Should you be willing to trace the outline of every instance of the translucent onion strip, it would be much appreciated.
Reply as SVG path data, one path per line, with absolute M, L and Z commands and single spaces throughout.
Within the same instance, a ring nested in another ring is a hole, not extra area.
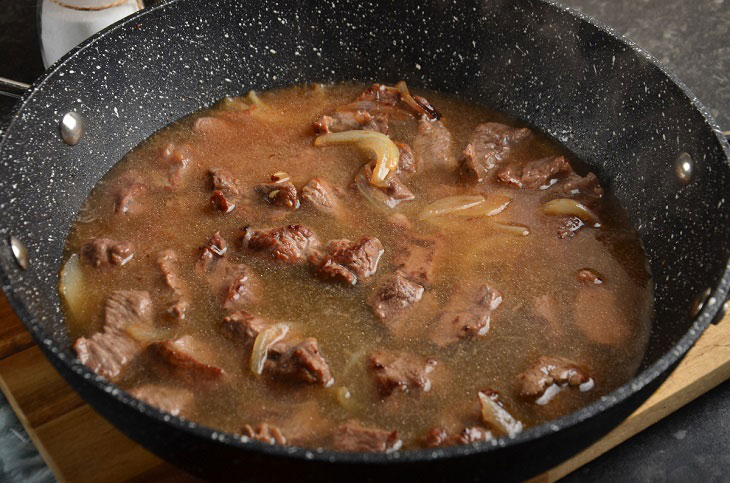
M 512 235 L 519 236 L 527 236 L 531 233 L 527 226 L 519 224 L 510 224 L 499 222 L 495 222 L 493 225 L 496 230 L 505 233 Z
M 511 438 L 522 431 L 523 427 L 522 423 L 514 418 L 501 404 L 498 399 L 498 393 L 491 391 L 480 391 L 478 394 L 483 421 L 494 431 L 501 434 L 506 434 Z
M 376 155 L 376 162 L 370 182 L 372 185 L 380 187 L 387 187 L 386 177 L 397 169 L 400 156 L 400 152 L 397 146 L 384 134 L 378 132 L 359 130 L 352 130 L 342 132 L 325 134 L 315 139 L 314 146 L 328 146 L 338 144 L 354 144 L 361 149 L 371 151 Z
M 257 336 L 254 343 L 251 356 L 250 365 L 252 372 L 257 375 L 262 374 L 270 347 L 284 338 L 288 332 L 289 328 L 286 324 L 281 323 L 277 323 L 261 331 Z
M 68 306 L 73 317 L 78 320 L 81 316 L 84 293 L 84 277 L 81 265 L 77 254 L 72 254 L 61 269 L 59 291 Z
M 559 199 L 552 200 L 543 205 L 543 212 L 548 215 L 576 216 L 587 223 L 594 224 L 598 223 L 599 220 L 596 214 L 584 205 L 575 200 L 567 198 L 557 198 Z
M 448 215 L 458 213 L 458 212 L 474 208 L 484 203 L 485 199 L 482 195 L 459 195 L 439 199 L 433 202 L 426 207 L 420 215 L 421 219 L 426 219 Z
M 473 207 L 462 210 L 457 214 L 460 216 L 488 216 L 490 217 L 498 214 L 505 210 L 512 200 L 509 197 L 500 195 L 490 195 L 481 203 Z
M 395 86 L 398 91 L 401 95 L 402 100 L 409 106 L 419 113 L 430 117 L 429 113 L 424 110 L 422 106 L 419 105 L 411 95 L 405 81 L 399 81 Z

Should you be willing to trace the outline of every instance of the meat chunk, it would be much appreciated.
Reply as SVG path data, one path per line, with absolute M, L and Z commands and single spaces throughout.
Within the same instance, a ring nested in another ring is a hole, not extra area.
M 545 405 L 557 394 L 563 389 L 576 387 L 582 392 L 588 391 L 594 387 L 594 381 L 589 375 L 586 369 L 566 359 L 559 357 L 542 356 L 529 366 L 525 371 L 518 375 L 517 380 L 518 391 L 520 396 L 534 401 L 540 405 Z
M 245 311 L 239 310 L 228 315 L 224 318 L 221 329 L 225 337 L 242 345 L 245 350 L 250 350 L 252 347 L 258 334 L 268 326 L 268 322 Z
M 403 315 L 404 311 L 421 300 L 424 292 L 423 286 L 409 280 L 401 274 L 398 273 L 385 279 L 370 297 L 369 302 L 374 313 L 379 318 L 388 326 L 396 323 L 398 318 Z
M 317 340 L 313 338 L 307 338 L 300 342 L 285 340 L 276 344 L 269 349 L 268 356 L 264 366 L 264 372 L 278 380 L 289 381 L 297 383 L 303 383 L 327 387 L 334 382 L 327 364 L 324 358 L 319 351 Z
M 210 201 L 214 209 L 223 213 L 230 213 L 235 209 L 240 193 L 238 186 L 238 182 L 229 171 L 224 168 L 216 167 L 210 169 L 208 173 L 210 180 L 210 186 L 212 190 Z
M 311 207 L 320 212 L 330 215 L 335 215 L 339 208 L 339 203 L 331 186 L 327 181 L 319 178 L 313 178 L 301 189 L 301 198 Z
M 164 187 L 169 190 L 174 190 L 180 187 L 183 182 L 185 173 L 187 172 L 189 163 L 189 155 L 185 148 L 176 146 L 172 144 L 166 144 L 161 150 L 159 160 L 159 166 L 167 173 L 167 183 Z
M 482 441 L 488 441 L 493 439 L 491 432 L 485 428 L 475 426 L 470 427 L 466 427 L 461 431 L 457 433 L 449 433 L 445 428 L 439 427 L 432 428 L 427 434 L 424 441 L 425 446 L 429 448 L 443 447 L 466 444 Z
M 219 167 L 216 167 L 209 169 L 208 173 L 210 180 L 210 188 L 214 191 L 221 191 L 224 196 L 234 199 L 240 197 L 239 182 L 227 169 Z
M 172 300 L 168 309 L 168 313 L 175 319 L 180 320 L 184 319 L 189 303 L 186 299 L 189 296 L 187 288 L 179 274 L 177 265 L 178 261 L 177 255 L 174 250 L 169 249 L 161 251 L 157 254 L 156 263 L 161 273 L 164 284 L 170 289 Z
M 185 335 L 177 339 L 168 339 L 164 341 L 150 343 L 147 347 L 147 352 L 150 358 L 151 366 L 164 377 L 169 377 L 191 385 L 196 385 L 202 383 L 214 383 L 222 381 L 225 376 L 225 372 L 216 363 L 215 349 L 189 335 Z
M 419 171 L 421 165 L 420 160 L 416 158 L 411 147 L 407 144 L 399 142 L 395 142 L 400 152 L 397 174 L 414 174 Z
M 566 217 L 562 217 L 558 219 L 558 223 L 557 234 L 559 238 L 564 239 L 568 239 L 573 238 L 578 231 L 585 226 L 585 223 L 579 218 L 575 216 L 570 216 Z
M 229 310 L 244 306 L 251 303 L 257 296 L 257 283 L 253 273 L 245 264 L 230 264 L 225 267 L 225 270 L 220 270 L 222 277 L 220 278 L 223 282 L 223 307 Z
M 102 330 L 89 338 L 81 337 L 74 343 L 74 348 L 79 360 L 96 373 L 112 381 L 117 380 L 125 366 L 142 351 L 142 342 L 133 337 L 127 329 L 134 325 L 151 326 L 151 300 L 147 292 L 137 291 L 115 291 L 106 301 L 104 307 L 104 318 Z
M 370 355 L 369 360 L 369 368 L 374 378 L 379 395 L 383 398 L 389 396 L 396 390 L 406 393 L 422 391 L 427 393 L 431 388 L 431 381 L 430 376 L 438 362 L 434 359 L 427 359 L 407 353 L 391 353 L 380 351 Z
M 220 232 L 215 232 L 207 242 L 200 250 L 200 254 L 196 269 L 199 273 L 209 273 L 213 272 L 220 261 L 226 255 L 228 248 L 227 243 L 224 238 L 220 235 Z
M 602 197 L 604 190 L 600 185 L 598 179 L 594 173 L 590 172 L 585 177 L 581 176 L 576 173 L 570 173 L 562 182 L 560 187 L 565 194 L 579 198 L 586 204 L 590 205 Z
M 492 312 L 498 308 L 502 301 L 503 297 L 500 291 L 485 283 L 477 289 L 476 294 L 471 295 L 460 293 L 453 297 L 453 301 L 447 309 L 439 318 L 431 335 L 432 340 L 439 346 L 445 346 L 462 340 L 484 335 L 489 331 Z
M 400 239 L 397 246 L 397 250 L 394 257 L 394 263 L 397 269 L 408 279 L 424 286 L 429 286 L 433 281 L 433 270 L 439 245 L 436 239 L 408 236 Z
M 470 177 L 478 182 L 484 180 L 492 169 L 503 161 L 509 156 L 512 147 L 521 143 L 530 136 L 530 130 L 526 128 L 515 128 L 499 123 L 489 122 L 478 125 L 470 138 L 462 159 L 462 170 Z
M 141 206 L 138 199 L 147 192 L 147 186 L 142 178 L 137 176 L 120 178 L 112 189 L 114 204 L 114 210 L 116 214 L 133 214 L 141 211 Z
M 376 272 L 379 261 L 384 251 L 382 243 L 375 237 L 365 236 L 354 242 L 347 239 L 333 240 L 328 243 L 325 254 L 312 257 L 312 261 L 316 264 L 315 273 L 321 278 L 338 280 L 351 285 L 368 278 Z
M 583 268 L 578 270 L 576 274 L 576 278 L 580 283 L 588 285 L 599 285 L 603 283 L 603 276 L 596 271 L 590 268 Z
M 286 263 L 304 263 L 319 245 L 319 241 L 315 233 L 308 227 L 301 225 L 290 225 L 279 228 L 265 229 L 254 229 L 246 227 L 241 236 L 242 246 L 252 252 L 268 255 L 274 259 Z
M 246 423 L 241 432 L 242 435 L 255 440 L 269 444 L 285 445 L 287 441 L 281 430 L 276 426 L 266 423 L 260 423 L 253 427 Z
M 333 436 L 333 442 L 335 447 L 339 450 L 353 452 L 388 452 L 397 451 L 402 445 L 402 441 L 398 439 L 397 431 L 389 431 L 366 426 L 359 422 L 353 420 L 343 424 L 336 429 Z
M 263 199 L 266 203 L 275 206 L 284 208 L 290 210 L 295 210 L 299 208 L 300 204 L 297 194 L 296 187 L 289 181 L 277 181 L 279 182 L 264 183 L 256 185 L 254 189 Z
M 194 405 L 194 395 L 190 390 L 157 384 L 145 384 L 130 391 L 131 395 L 157 408 L 174 416 L 183 415 Z
M 351 186 L 354 190 L 359 192 L 376 207 L 380 208 L 384 206 L 388 208 L 394 208 L 402 202 L 414 200 L 415 196 L 405 184 L 400 179 L 397 175 L 391 173 L 385 180 L 387 187 L 378 187 L 371 184 L 370 181 L 373 171 L 371 164 L 365 164 L 354 178 Z
M 413 143 L 414 152 L 416 157 L 426 170 L 437 168 L 451 170 L 455 170 L 458 164 L 456 160 L 451 154 L 451 135 L 447 128 L 439 121 L 430 121 L 424 117 L 419 120 L 418 131 Z
M 321 134 L 339 132 L 358 129 L 380 132 L 387 134 L 388 130 L 388 117 L 380 113 L 372 114 L 367 110 L 369 106 L 361 105 L 361 103 L 353 103 L 353 104 L 340 107 L 334 112 L 324 115 L 312 124 L 315 134 Z
M 129 262 L 134 256 L 134 251 L 133 247 L 130 243 L 122 241 L 118 241 L 108 238 L 96 238 L 83 245 L 80 249 L 80 258 L 87 263 L 95 268 L 105 269 L 114 266 L 122 266 Z
M 556 183 L 559 176 L 574 173 L 568 161 L 562 156 L 556 156 L 543 158 L 525 163 L 510 163 L 499 169 L 496 175 L 497 181 L 515 188 L 534 189 L 546 189 Z

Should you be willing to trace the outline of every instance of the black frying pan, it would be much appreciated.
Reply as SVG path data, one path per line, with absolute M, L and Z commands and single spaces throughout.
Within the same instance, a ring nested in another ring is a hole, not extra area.
M 645 52 L 594 21 L 541 0 L 476 2 L 406 1 L 383 5 L 360 0 L 298 4 L 228 0 L 179 0 L 141 12 L 92 38 L 49 69 L 22 99 L 0 147 L 0 279 L 11 304 L 57 370 L 95 408 L 129 436 L 175 464 L 212 479 L 226 476 L 310 479 L 395 477 L 437 479 L 525 478 L 543 470 L 590 444 L 646 399 L 717 314 L 730 286 L 730 189 L 729 148 L 712 118 L 683 84 Z M 615 392 L 564 418 L 530 429 L 512 439 L 453 448 L 388 454 L 349 454 L 244 443 L 234 437 L 166 415 L 134 399 L 77 363 L 70 351 L 57 290 L 57 275 L 65 239 L 75 214 L 94 184 L 131 148 L 163 126 L 226 95 L 311 81 L 331 82 L 355 79 L 393 82 L 404 78 L 409 84 L 455 93 L 512 115 L 550 134 L 586 161 L 625 206 L 647 249 L 656 286 L 656 310 L 649 348 L 638 376 Z M 76 146 L 65 145 L 59 136 L 59 120 L 71 110 L 84 117 L 87 131 Z M 9 243 L 12 235 L 15 250 L 27 246 L 28 269 L 21 270 Z

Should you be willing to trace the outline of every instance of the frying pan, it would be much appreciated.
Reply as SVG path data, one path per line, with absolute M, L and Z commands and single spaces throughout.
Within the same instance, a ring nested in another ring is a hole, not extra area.
M 126 434 L 169 461 L 206 478 L 327 479 L 524 479 L 549 467 L 585 447 L 621 421 L 653 391 L 721 310 L 730 286 L 730 149 L 713 119 L 688 89 L 646 52 L 595 21 L 549 1 L 401 1 L 396 4 L 356 1 L 276 3 L 233 0 L 174 0 L 134 15 L 91 38 L 50 68 L 22 98 L 0 146 L 0 280 L 11 304 L 52 364 L 85 400 Z M 352 80 L 391 82 L 404 79 L 410 84 L 453 93 L 512 115 L 555 138 L 587 162 L 624 205 L 645 246 L 656 286 L 655 315 L 647 353 L 638 374 L 628 383 L 594 403 L 567 416 L 527 430 L 513 438 L 459 447 L 387 454 L 348 454 L 248 442 L 165 414 L 133 398 L 78 363 L 71 352 L 56 288 L 64 241 L 77 212 L 92 187 L 127 151 L 162 127 L 225 96 L 312 81 L 329 82 Z M 85 130 L 77 145 L 66 145 L 59 135 L 59 121 L 72 110 L 84 121 Z M 19 267 L 26 254 L 27 270 Z

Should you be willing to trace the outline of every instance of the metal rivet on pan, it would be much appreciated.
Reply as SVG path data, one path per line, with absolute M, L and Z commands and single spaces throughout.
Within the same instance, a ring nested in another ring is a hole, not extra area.
M 73 111 L 70 111 L 63 116 L 60 125 L 60 135 L 64 142 L 69 145 L 76 145 L 82 138 L 85 132 L 85 123 L 83 117 L 79 114 Z
M 689 154 L 685 152 L 681 152 L 677 157 L 674 164 L 675 174 L 676 177 L 681 184 L 686 185 L 691 181 L 694 171 L 694 162 Z
M 23 242 L 14 236 L 11 235 L 9 238 L 9 242 L 11 247 L 11 250 L 17 262 L 21 269 L 26 270 L 29 266 L 29 262 L 28 258 L 27 249 Z
M 693 300 L 690 313 L 693 318 L 697 316 L 704 306 L 706 302 L 709 297 L 711 292 L 710 288 L 707 288 L 696 296 Z
M 714 324 L 718 324 L 724 317 L 730 308 L 730 296 L 720 307 L 717 313 L 713 319 L 712 322 Z

